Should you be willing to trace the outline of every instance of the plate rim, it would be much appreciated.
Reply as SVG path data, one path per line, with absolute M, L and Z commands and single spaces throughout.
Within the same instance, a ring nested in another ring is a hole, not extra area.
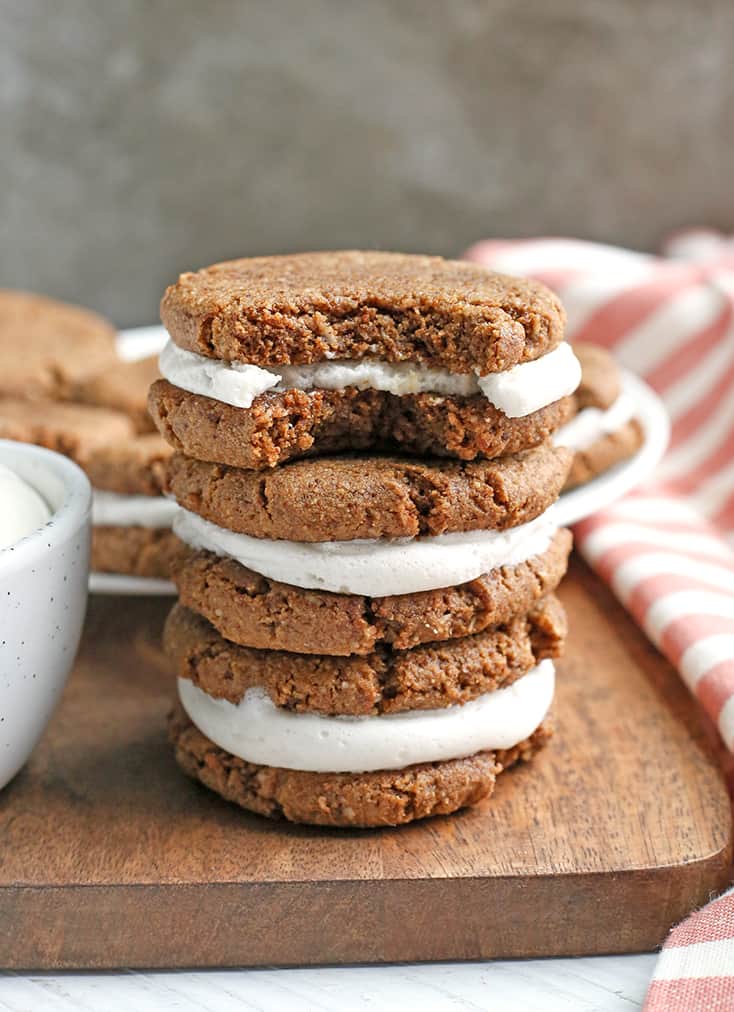
M 645 479 L 657 466 L 663 458 L 670 440 L 670 420 L 666 409 L 660 397 L 644 380 L 628 370 L 620 367 L 622 391 L 629 394 L 635 401 L 635 417 L 641 424 L 644 435 L 643 443 L 636 453 L 628 459 L 620 462 L 583 485 L 562 494 L 551 507 L 560 526 L 569 526 L 575 524 L 612 504 L 643 483 Z
M 89 592 L 94 594 L 107 595 L 138 596 L 175 596 L 177 592 L 175 585 L 169 580 L 123 574 L 91 571 L 89 575 Z

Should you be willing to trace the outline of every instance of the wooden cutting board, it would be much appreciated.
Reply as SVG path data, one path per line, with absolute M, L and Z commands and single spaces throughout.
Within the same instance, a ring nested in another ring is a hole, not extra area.
M 10 968 L 166 967 L 436 960 L 617 952 L 649 949 L 661 941 L 669 927 L 729 880 L 732 831 L 729 800 L 705 729 L 680 681 L 592 574 L 576 560 L 560 593 L 569 611 L 571 631 L 567 656 L 559 665 L 556 739 L 534 764 L 501 777 L 494 798 L 473 810 L 396 830 L 332 831 L 270 823 L 229 806 L 179 774 L 165 741 L 164 721 L 173 683 L 157 644 L 167 600 L 93 598 L 81 651 L 61 708 L 28 766 L 0 796 L 0 965 Z

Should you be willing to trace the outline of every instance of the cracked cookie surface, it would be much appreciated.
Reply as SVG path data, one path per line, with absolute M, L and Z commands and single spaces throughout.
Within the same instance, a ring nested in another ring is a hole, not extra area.
M 561 341 L 566 317 L 558 297 L 541 283 L 494 274 L 475 264 L 436 257 L 368 251 L 338 251 L 234 260 L 184 274 L 166 290 L 161 305 L 161 319 L 177 345 L 205 356 L 268 365 L 370 357 L 392 362 L 413 361 L 459 373 L 502 371 L 548 352 Z
M 463 703 L 514 682 L 545 658 L 559 656 L 566 636 L 566 618 L 561 604 L 552 594 L 535 605 L 531 612 L 471 636 L 399 650 L 382 647 L 365 656 L 336 656 L 292 653 L 243 647 L 225 640 L 207 621 L 179 604 L 173 607 L 164 628 L 164 647 L 178 678 L 187 678 L 210 696 L 238 703 L 249 688 L 262 687 L 276 706 L 295 711 L 360 716 L 445 707 Z
M 528 611 L 537 600 L 555 590 L 566 570 L 572 539 L 569 530 L 558 530 L 546 552 L 517 565 L 500 567 L 468 583 L 438 590 L 374 598 L 298 588 L 265 578 L 234 560 L 207 552 L 186 549 L 177 558 L 172 572 L 182 604 L 205 617 L 226 639 L 244 646 L 318 654 L 345 655 L 370 653 L 381 642 L 402 650 L 423 643 L 464 637 Z
M 454 462 L 444 460 L 370 456 L 343 456 L 291 462 L 264 474 L 195 460 L 175 453 L 168 467 L 168 488 L 182 506 L 221 527 L 255 537 L 307 542 L 406 537 L 478 530 L 502 530 L 525 523 L 546 510 L 557 497 L 565 481 L 572 457 L 568 450 L 547 444 L 495 461 Z

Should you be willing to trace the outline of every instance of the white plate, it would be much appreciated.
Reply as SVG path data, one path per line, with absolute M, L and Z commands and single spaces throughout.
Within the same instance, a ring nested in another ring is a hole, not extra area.
M 135 361 L 161 352 L 167 340 L 167 333 L 164 327 L 160 325 L 141 327 L 120 331 L 117 336 L 117 350 L 120 357 L 126 361 Z
M 635 401 L 635 416 L 641 424 L 645 440 L 635 455 L 626 461 L 621 462 L 588 483 L 563 494 L 552 508 L 559 526 L 571 525 L 608 506 L 648 479 L 664 455 L 670 437 L 670 425 L 666 409 L 657 394 L 642 380 L 626 370 L 622 370 L 622 390 Z
M 175 586 L 172 582 L 165 580 L 110 573 L 91 572 L 89 579 L 89 591 L 96 594 L 135 596 L 146 595 L 161 596 L 177 594 Z
M 667 414 L 661 400 L 645 382 L 626 370 L 622 370 L 622 390 L 634 399 L 636 407 L 635 415 L 643 427 L 644 443 L 633 457 L 621 463 L 584 485 L 563 494 L 553 508 L 558 526 L 570 525 L 587 517 L 617 500 L 642 483 L 648 478 L 662 458 L 669 442 L 670 426 Z M 137 595 L 172 595 L 176 593 L 174 585 L 168 581 L 106 573 L 91 573 L 89 585 L 90 592 L 104 594 Z M 118 351 L 121 358 L 131 361 L 161 352 L 168 335 L 162 326 L 149 326 L 123 331 L 118 335 Z

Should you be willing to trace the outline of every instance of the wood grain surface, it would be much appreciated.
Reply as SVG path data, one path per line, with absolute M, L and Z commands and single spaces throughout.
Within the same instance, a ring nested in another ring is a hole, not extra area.
M 179 774 L 165 740 L 164 720 L 174 683 L 157 644 L 168 601 L 157 599 L 92 598 L 82 648 L 61 706 L 30 764 L 0 796 L 0 965 L 9 968 L 170 967 L 437 960 L 640 951 L 659 944 L 669 926 L 727 882 L 730 876 L 731 822 L 729 800 L 703 724 L 679 679 L 585 566 L 575 560 L 561 591 L 572 625 L 567 656 L 559 665 L 556 738 L 534 764 L 500 777 L 495 797 L 474 810 L 393 830 L 323 830 L 272 823 L 229 806 Z

